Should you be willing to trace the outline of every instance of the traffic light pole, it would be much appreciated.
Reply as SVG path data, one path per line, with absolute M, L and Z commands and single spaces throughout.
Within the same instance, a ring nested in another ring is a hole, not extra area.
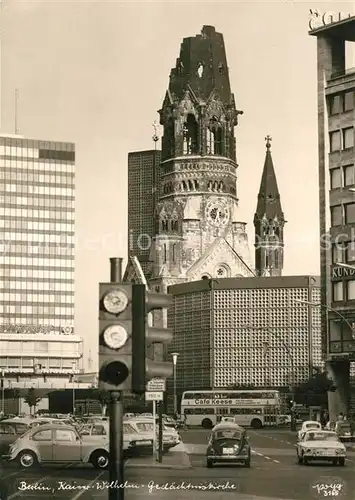
M 158 404 L 159 431 L 158 440 L 158 459 L 159 463 L 162 463 L 163 449 L 163 426 L 162 428 L 163 421 L 162 417 L 163 413 L 163 401 L 159 401 Z
M 109 483 L 118 486 L 116 487 L 109 488 L 109 500 L 124 500 L 124 472 L 123 449 L 123 417 L 124 413 L 123 402 L 123 391 L 110 391 L 110 418 L 109 439 L 110 437 L 109 446 L 110 461 L 109 464 Z

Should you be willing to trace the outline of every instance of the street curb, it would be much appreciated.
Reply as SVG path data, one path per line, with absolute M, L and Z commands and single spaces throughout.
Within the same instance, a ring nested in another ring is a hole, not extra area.
M 166 469 L 171 469 L 184 470 L 193 468 L 190 461 L 189 456 L 187 452 L 183 451 L 184 452 L 169 452 L 169 457 L 175 455 L 179 463 L 175 464 L 167 464 L 156 462 L 151 461 L 151 457 L 150 456 L 147 463 L 135 463 L 130 461 L 124 466 L 127 468 L 143 468 Z

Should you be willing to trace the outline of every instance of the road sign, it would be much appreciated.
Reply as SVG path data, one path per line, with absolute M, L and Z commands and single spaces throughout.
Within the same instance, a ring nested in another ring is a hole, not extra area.
M 151 391 L 145 393 L 145 397 L 146 401 L 162 401 L 163 399 L 163 392 L 161 391 Z
M 153 392 L 157 391 L 161 392 L 162 391 L 164 392 L 166 389 L 166 380 L 164 379 L 156 378 L 149 381 L 148 380 L 147 387 L 147 391 L 151 392 L 152 390 Z

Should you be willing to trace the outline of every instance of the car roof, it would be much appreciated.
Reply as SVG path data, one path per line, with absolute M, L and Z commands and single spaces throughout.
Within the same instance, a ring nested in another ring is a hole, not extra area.
M 0 422 L 1 424 L 5 423 L 10 424 L 21 424 L 25 425 L 29 423 L 31 423 L 36 420 L 29 418 L 18 418 L 14 417 L 14 418 L 5 419 Z
M 212 431 L 227 430 L 236 430 L 245 431 L 245 429 L 237 424 L 229 422 L 222 422 L 220 423 L 215 425 L 212 429 Z
M 68 430 L 73 431 L 74 429 L 74 427 L 70 425 L 66 425 L 62 424 L 50 423 L 52 424 L 46 424 L 39 426 L 34 427 L 30 430 L 34 432 L 40 430 L 50 430 L 54 429 L 63 430 Z
M 321 425 L 320 422 L 312 420 L 307 420 L 309 421 L 305 421 L 304 420 L 303 425 L 311 424 L 314 424 Z

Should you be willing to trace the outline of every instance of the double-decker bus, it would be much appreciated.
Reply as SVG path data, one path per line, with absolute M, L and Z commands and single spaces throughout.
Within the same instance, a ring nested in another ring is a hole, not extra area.
M 281 404 L 279 391 L 275 390 L 219 390 L 207 390 L 185 391 L 182 396 L 181 405 L 181 413 L 182 417 L 186 417 L 186 424 L 193 426 L 201 426 L 205 428 L 211 428 L 224 417 L 234 417 L 236 423 L 242 426 L 249 426 L 256 429 L 264 426 L 276 424 L 280 413 Z

